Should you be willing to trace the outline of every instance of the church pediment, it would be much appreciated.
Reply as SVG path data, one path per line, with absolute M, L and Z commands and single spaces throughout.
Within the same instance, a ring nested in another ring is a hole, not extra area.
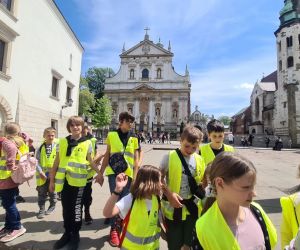
M 173 53 L 154 43 L 153 42 L 153 41 L 145 39 L 141 42 L 128 50 L 123 52 L 120 56 L 121 58 L 124 57 L 144 56 L 173 56 Z
M 141 91 L 145 91 L 154 90 L 156 89 L 145 84 L 141 84 L 139 85 L 132 90 L 134 90 Z

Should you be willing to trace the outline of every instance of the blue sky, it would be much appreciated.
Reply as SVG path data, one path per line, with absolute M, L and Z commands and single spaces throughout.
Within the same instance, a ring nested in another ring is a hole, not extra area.
M 120 65 L 120 55 L 124 42 L 127 50 L 143 39 L 145 26 L 150 27 L 149 35 L 151 40 L 157 42 L 159 38 L 166 48 L 170 39 L 173 54 L 173 64 L 177 73 L 184 74 L 186 64 L 188 65 L 192 86 L 191 96 L 192 112 L 197 104 L 201 112 L 218 117 L 222 115 L 233 115 L 243 108 L 249 105 L 251 92 L 255 82 L 276 69 L 276 45 L 274 31 L 279 27 L 279 11 L 284 5 L 284 0 L 184 0 L 125 0 L 55 0 L 85 49 L 82 64 L 83 75 L 89 67 L 111 67 L 116 73 Z

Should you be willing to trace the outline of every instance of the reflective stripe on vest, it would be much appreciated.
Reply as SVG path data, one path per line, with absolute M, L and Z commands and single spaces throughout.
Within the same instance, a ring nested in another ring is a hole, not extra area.
M 237 240 L 234 236 L 232 232 L 224 218 L 216 201 L 212 206 L 208 209 L 206 213 L 199 218 L 196 223 L 196 231 L 197 237 L 203 249 L 208 250 L 222 250 L 226 249 L 235 250 L 241 250 Z M 258 204 L 253 202 L 252 205 L 259 209 L 259 210 L 266 225 L 272 249 L 276 246 L 277 238 L 276 230 L 272 223 L 266 214 L 263 210 Z
M 160 228 L 158 225 L 159 219 L 158 212 L 159 206 L 157 198 L 155 195 L 152 195 L 152 204 L 150 213 L 148 216 L 148 210 L 145 199 L 136 199 L 133 204 L 126 233 L 121 249 L 139 250 L 158 249 L 159 247 Z
M 80 143 L 75 147 L 73 148 L 70 156 L 66 156 L 67 149 L 68 143 L 66 138 L 59 139 L 59 153 L 60 161 L 58 169 L 55 178 L 55 192 L 61 192 L 63 188 L 63 184 L 66 177 L 69 185 L 79 187 L 83 187 L 86 185 L 88 172 L 87 169 L 87 162 L 86 158 L 88 153 L 88 150 L 91 145 L 91 141 L 89 140 Z
M 169 158 L 168 181 L 168 186 L 171 192 L 175 192 L 175 193 L 179 194 L 181 185 L 181 180 L 183 168 L 182 164 L 178 155 L 176 151 L 172 150 L 169 154 Z M 194 177 L 197 183 L 198 183 L 199 185 L 202 180 L 204 173 L 205 168 L 203 159 L 197 154 L 195 153 L 189 157 L 195 157 L 196 166 L 195 177 Z M 162 209 L 165 216 L 167 218 L 170 220 L 173 220 L 173 217 L 174 209 L 168 201 L 162 200 Z M 185 206 L 183 206 L 182 213 L 182 220 L 186 220 L 186 215 L 190 214 L 189 213 Z M 198 208 L 199 210 L 199 205 Z
M 108 137 L 107 139 L 110 143 L 110 156 L 116 153 L 124 152 L 124 157 L 128 165 L 128 167 L 126 171 L 125 172 L 126 175 L 132 178 L 133 177 L 134 157 L 135 150 L 138 148 L 138 141 L 136 137 L 129 137 L 128 142 L 126 146 L 125 153 L 124 151 L 124 147 L 119 137 L 118 132 L 114 131 L 108 133 Z M 110 166 L 108 166 L 105 171 L 105 174 L 108 175 L 114 174 L 114 172 Z
M 204 145 L 203 145 L 202 144 L 199 148 L 202 157 L 205 163 L 205 167 L 206 166 L 215 159 L 215 155 L 210 145 L 210 143 Z M 234 148 L 233 147 L 229 145 L 223 144 L 224 146 L 224 151 L 229 152 L 233 152 L 234 150 Z
M 40 158 L 39 163 L 41 167 L 43 172 L 46 173 L 50 172 L 51 167 L 52 168 L 56 155 L 56 143 L 54 143 L 52 147 L 52 150 L 49 156 L 50 157 L 47 157 L 45 145 L 41 148 L 40 154 Z M 42 179 L 40 176 L 39 172 L 37 170 L 36 175 L 36 182 L 37 186 L 40 186 L 45 184 L 46 182 L 46 180 Z

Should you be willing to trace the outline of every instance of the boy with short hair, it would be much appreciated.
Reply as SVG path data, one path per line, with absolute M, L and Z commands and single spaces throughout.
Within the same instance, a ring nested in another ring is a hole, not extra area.
M 57 148 L 56 156 L 50 176 L 49 191 L 61 192 L 61 200 L 63 211 L 63 217 L 65 232 L 59 240 L 55 242 L 53 249 L 59 249 L 68 244 L 68 250 L 77 250 L 79 245 L 80 239 L 79 231 L 80 231 L 82 223 L 82 200 L 83 192 L 87 182 L 88 170 L 88 163 L 98 174 L 99 172 L 92 159 L 92 142 L 82 135 L 82 131 L 84 126 L 84 122 L 82 118 L 78 116 L 71 116 L 68 120 L 66 127 L 70 135 L 65 138 L 60 138 Z M 96 176 L 96 182 L 99 182 L 99 176 Z
M 166 220 L 168 249 L 176 250 L 185 249 L 190 249 L 192 241 L 192 232 L 198 217 L 198 208 L 195 202 L 194 192 L 190 183 L 190 178 L 193 178 L 198 188 L 203 178 L 204 170 L 204 162 L 201 157 L 195 153 L 198 148 L 203 136 L 202 132 L 198 129 L 192 126 L 186 126 L 181 134 L 180 149 L 170 151 L 162 160 L 160 167 L 162 174 L 162 179 L 165 183 L 163 186 L 163 190 L 165 197 L 162 201 L 162 210 Z M 188 168 L 189 173 L 185 170 Z
M 49 189 L 49 184 L 50 180 L 49 177 L 49 173 L 53 165 L 56 155 L 56 147 L 57 143 L 55 141 L 55 135 L 56 131 L 53 127 L 49 127 L 44 130 L 43 136 L 44 141 L 40 146 L 36 153 L 36 157 L 38 161 L 36 176 L 36 180 L 38 195 L 38 201 L 39 211 L 37 217 L 39 220 L 50 214 L 55 210 L 55 206 L 57 201 L 56 192 L 49 192 L 50 205 L 47 211 L 45 211 L 45 204 L 47 196 Z
M 100 184 L 102 185 L 104 181 L 103 173 L 105 172 L 108 177 L 110 192 L 113 193 L 115 189 L 116 183 L 116 177 L 118 173 L 114 172 L 121 169 L 125 170 L 123 171 L 128 177 L 128 182 L 126 186 L 123 190 L 119 195 L 119 200 L 125 196 L 129 193 L 129 190 L 132 180 L 135 179 L 138 170 L 139 164 L 139 151 L 140 145 L 139 145 L 137 137 L 130 131 L 135 119 L 132 115 L 127 112 L 122 112 L 119 116 L 119 127 L 117 131 L 113 131 L 109 132 L 106 141 L 107 147 L 106 151 L 101 167 L 99 176 L 100 178 Z M 112 224 L 110 234 L 110 238 L 109 242 L 113 247 L 117 247 L 120 242 L 119 234 L 120 222 L 115 216 L 111 221 Z M 119 156 L 120 161 L 124 160 L 121 168 L 117 169 L 116 167 L 118 160 L 116 160 Z M 99 156 L 95 156 L 95 162 L 99 162 Z
M 233 152 L 235 150 L 232 146 L 224 144 L 224 125 L 221 121 L 214 119 L 207 124 L 207 126 L 208 136 L 211 142 L 207 144 L 199 146 L 199 153 L 202 157 L 204 159 L 206 167 L 210 162 L 214 160 L 215 156 L 224 151 L 229 151 Z

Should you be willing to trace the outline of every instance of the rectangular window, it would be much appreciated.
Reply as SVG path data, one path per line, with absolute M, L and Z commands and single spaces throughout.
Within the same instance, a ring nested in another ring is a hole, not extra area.
M 281 40 L 278 44 L 278 50 L 280 53 L 281 49 Z
M 11 9 L 12 4 L 12 0 L 0 0 L 0 2 L 6 9 L 10 11 Z
M 58 121 L 53 119 L 51 119 L 51 127 L 55 129 L 56 131 L 56 137 L 58 137 Z
M 291 36 L 286 38 L 287 47 L 292 47 L 293 45 L 293 37 Z
M 72 98 L 71 91 L 72 93 L 72 88 L 68 86 L 67 85 L 66 98 L 66 103 L 68 103 Z
M 5 46 L 5 42 L 1 40 L 0 41 L 0 71 L 4 72 L 4 60 Z
M 52 89 L 51 94 L 52 96 L 57 98 L 58 96 L 58 89 L 59 79 L 57 79 L 57 78 L 53 76 L 52 79 Z

